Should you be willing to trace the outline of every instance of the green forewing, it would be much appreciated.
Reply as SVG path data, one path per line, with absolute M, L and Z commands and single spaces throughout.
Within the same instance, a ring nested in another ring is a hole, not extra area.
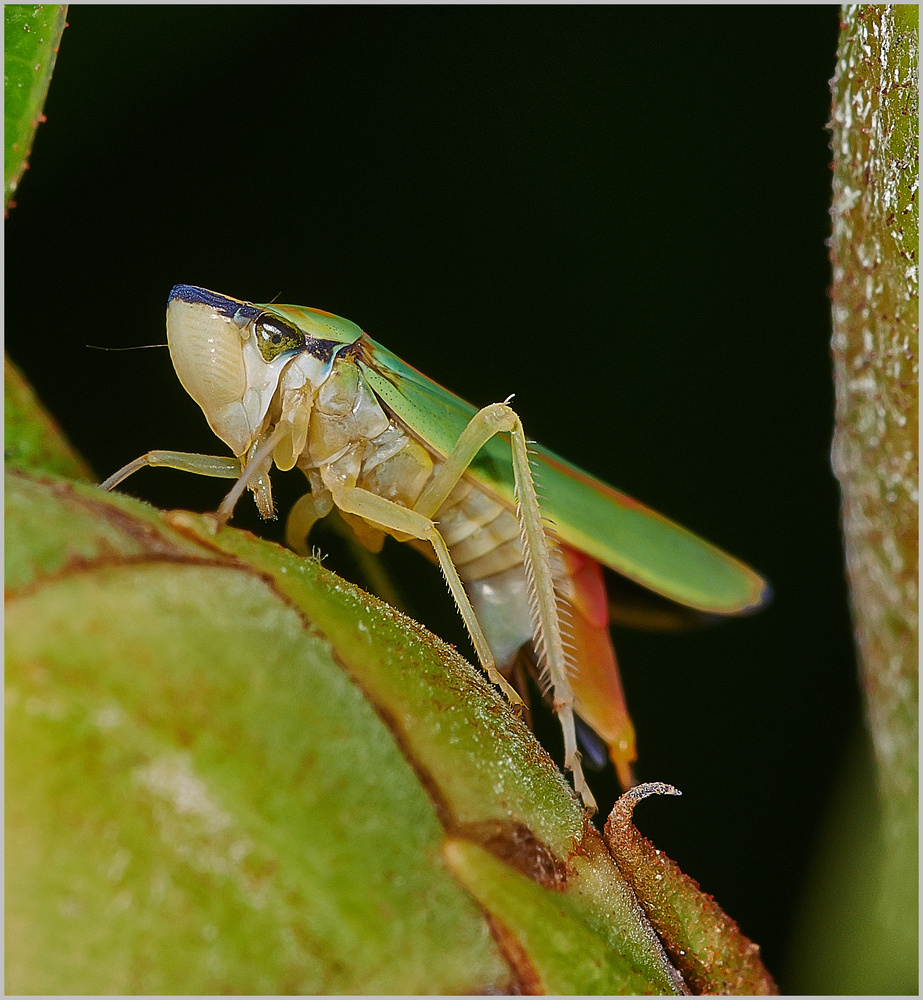
M 545 513 L 563 542 L 661 595 L 698 610 L 730 614 L 743 612 L 761 605 L 769 592 L 765 581 L 739 561 L 680 526 L 603 483 L 540 446 L 533 446 L 536 477 Z M 440 454 L 448 454 L 476 409 L 428 378 L 365 335 L 358 364 L 370 387 L 422 442 Z M 494 437 L 483 447 L 469 470 L 473 480 L 512 505 L 515 496 L 509 435 Z
M 354 344 L 362 335 L 361 329 L 355 324 L 348 320 L 325 311 L 306 307 L 274 303 L 261 305 L 258 307 L 275 313 L 296 326 L 313 338 L 344 344 Z

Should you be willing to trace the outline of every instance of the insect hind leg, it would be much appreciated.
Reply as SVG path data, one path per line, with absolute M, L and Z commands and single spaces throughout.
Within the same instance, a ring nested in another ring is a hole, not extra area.
M 553 705 L 563 730 L 565 749 L 565 766 L 572 771 L 575 787 L 588 810 L 595 811 L 596 803 L 583 775 L 576 738 L 574 718 L 574 697 L 568 674 L 571 668 L 561 630 L 562 609 L 556 590 L 551 555 L 551 544 L 538 502 L 525 434 L 519 417 L 506 402 L 483 407 L 473 416 L 442 465 L 420 496 L 414 510 L 428 518 L 433 517 L 466 471 L 482 447 L 496 434 L 510 433 L 517 505 L 526 573 L 530 581 L 534 644 L 542 671 L 546 671 L 553 693 Z

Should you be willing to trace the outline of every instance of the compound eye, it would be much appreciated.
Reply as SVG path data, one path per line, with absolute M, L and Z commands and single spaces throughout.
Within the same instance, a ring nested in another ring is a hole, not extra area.
M 265 313 L 258 317 L 255 323 L 255 333 L 258 346 L 262 356 L 266 362 L 270 362 L 283 352 L 300 349 L 305 346 L 305 336 L 303 332 L 275 316 Z

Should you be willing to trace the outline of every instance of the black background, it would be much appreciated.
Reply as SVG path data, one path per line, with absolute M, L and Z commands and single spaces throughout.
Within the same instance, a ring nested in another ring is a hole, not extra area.
M 529 435 L 750 562 L 772 581 L 776 597 L 766 612 L 680 637 L 620 631 L 615 638 L 639 738 L 641 779 L 672 781 L 686 794 L 641 807 L 639 825 L 737 919 L 784 981 L 786 947 L 830 789 L 859 720 L 859 699 L 840 548 L 837 489 L 828 463 L 833 408 L 828 306 L 829 92 L 838 28 L 837 7 L 77 7 L 71 7 L 43 124 L 7 226 L 7 346 L 101 478 L 150 448 L 224 452 L 176 379 L 165 350 L 105 354 L 85 347 L 162 343 L 165 299 L 174 282 L 202 285 L 240 298 L 309 304 L 348 317 L 415 366 L 478 406 L 514 394 Z M 414 553 L 396 553 L 413 614 L 468 652 L 460 625 L 432 569 Z M 161 506 L 215 509 L 227 484 L 157 469 L 131 479 L 126 489 Z M 279 477 L 283 509 L 298 493 L 299 479 Z M 604 810 L 616 794 L 609 775 L 595 778 Z M 255 514 L 242 511 L 237 523 L 256 527 Z

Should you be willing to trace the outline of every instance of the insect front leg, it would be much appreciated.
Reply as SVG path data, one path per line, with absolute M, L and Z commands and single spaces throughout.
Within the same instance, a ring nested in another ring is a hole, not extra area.
M 100 484 L 103 490 L 110 491 L 136 472 L 145 467 L 163 467 L 215 478 L 223 478 L 240 480 L 242 473 L 241 463 L 237 458 L 167 451 L 153 451 L 141 456 L 125 466 Z M 260 496 L 257 490 L 258 504 L 260 503 Z M 268 502 L 271 513 L 271 497 Z M 236 483 L 232 493 L 238 488 Z
M 413 509 L 430 519 L 444 502 L 483 446 L 497 433 L 510 432 L 518 514 L 521 530 L 525 570 L 530 581 L 534 647 L 553 691 L 553 706 L 563 729 L 565 749 L 565 765 L 573 774 L 575 787 L 588 809 L 595 810 L 596 804 L 583 775 L 576 739 L 574 716 L 574 696 L 568 675 L 573 666 L 567 656 L 561 629 L 562 610 L 556 593 L 551 554 L 551 541 L 542 518 L 532 474 L 527 441 L 519 416 L 506 404 L 492 404 L 477 412 L 464 430 L 447 458 L 421 495 Z
M 103 490 L 110 491 L 134 473 L 145 467 L 164 467 L 216 478 L 238 479 L 241 474 L 241 464 L 236 458 L 167 451 L 152 451 L 129 463 L 99 485 Z
M 165 467 L 208 477 L 236 479 L 237 481 L 220 506 L 216 515 L 218 524 L 223 524 L 229 519 L 238 500 L 247 486 L 253 491 L 261 516 L 266 519 L 275 517 L 268 471 L 273 449 L 287 432 L 285 428 L 277 428 L 267 439 L 253 442 L 245 464 L 237 458 L 168 451 L 152 451 L 131 462 L 100 484 L 101 489 L 110 491 L 134 473 L 145 467 Z

